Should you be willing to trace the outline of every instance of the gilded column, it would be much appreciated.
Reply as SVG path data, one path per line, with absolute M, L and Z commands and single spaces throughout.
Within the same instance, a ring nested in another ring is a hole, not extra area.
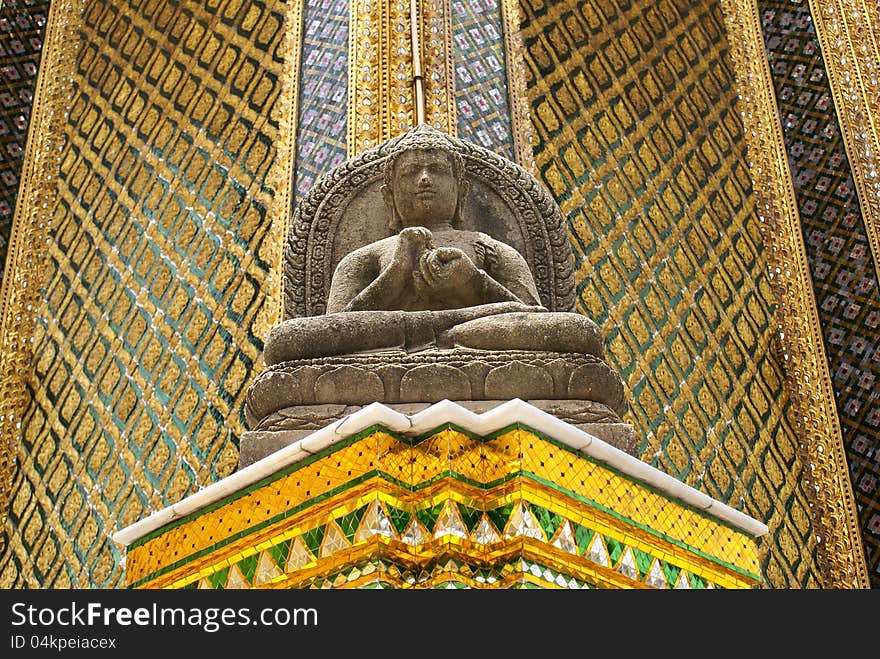
M 880 280 L 880 85 L 878 41 L 880 26 L 876 3 L 868 3 L 861 0 L 810 0 L 809 5 L 825 63 L 829 82 L 840 122 L 845 145 L 861 207 L 876 274 Z
M 449 9 L 447 0 L 415 1 L 406 3 L 387 0 L 357 0 L 350 4 L 348 155 L 352 157 L 406 131 L 421 119 L 439 129 L 455 135 L 455 115 L 453 101 L 453 82 L 449 72 L 451 52 Z
M 54 184 L 61 160 L 62 140 L 60 127 L 70 103 L 69 91 L 76 46 L 70 35 L 77 33 L 81 8 L 79 2 L 53 2 L 50 7 L 43 47 L 44 56 L 39 71 L 26 150 L 3 280 L 0 289 L 0 523 L 5 527 L 22 427 L 23 414 L 30 400 L 25 384 L 32 370 L 32 338 L 38 312 L 45 259 L 52 229 L 53 209 L 57 193 Z
M 740 115 L 744 125 L 762 232 L 770 253 L 770 274 L 778 302 L 779 339 L 797 420 L 804 459 L 812 468 L 809 490 L 813 492 L 813 511 L 826 588 L 866 588 L 869 583 L 840 427 L 811 280 L 795 197 L 759 24 L 755 2 L 738 3 L 722 0 L 721 4 L 730 36 L 731 54 L 735 62 L 741 103 Z
M 450 15 L 449 0 L 430 0 L 423 3 L 420 23 L 421 27 L 422 57 L 425 92 L 425 121 L 435 128 L 456 136 L 456 115 L 454 99 L 454 80 L 452 72 L 452 32 Z
M 501 7 L 504 24 L 504 32 L 511 121 L 516 162 L 535 174 L 535 161 L 532 149 L 532 133 L 526 88 L 526 72 L 525 61 L 521 54 L 524 50 L 520 32 L 520 25 L 522 21 L 521 11 L 518 2 L 511 0 L 501 0 Z

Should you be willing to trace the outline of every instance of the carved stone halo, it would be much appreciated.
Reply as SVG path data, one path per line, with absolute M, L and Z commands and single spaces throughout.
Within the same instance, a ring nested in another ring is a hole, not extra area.
M 357 248 L 394 234 L 389 224 L 390 212 L 380 195 L 385 165 L 392 156 L 410 147 L 453 149 L 462 156 L 465 177 L 471 185 L 462 212 L 462 228 L 481 231 L 517 249 L 529 264 L 543 305 L 550 311 L 573 311 L 575 298 L 572 250 L 559 208 L 547 191 L 530 173 L 518 165 L 482 147 L 448 135 L 426 125 L 419 126 L 349 160 L 322 176 L 309 191 L 294 212 L 284 253 L 284 273 L 285 318 L 324 314 L 334 268 L 345 255 Z

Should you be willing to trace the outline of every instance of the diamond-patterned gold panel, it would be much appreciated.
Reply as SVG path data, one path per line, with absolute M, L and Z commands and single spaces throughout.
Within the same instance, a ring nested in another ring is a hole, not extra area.
M 0 586 L 118 585 L 121 560 L 107 534 L 229 472 L 234 467 L 242 390 L 253 371 L 278 293 L 272 271 L 283 224 L 271 216 L 284 163 L 275 160 L 283 140 L 280 53 L 284 3 L 202 2 L 180 7 L 150 0 L 132 0 L 122 11 L 114 3 L 89 0 L 66 34 L 78 45 L 61 161 L 61 183 L 34 346 L 36 366 L 13 489 L 8 540 L 0 560 Z M 764 573 L 771 586 L 816 586 L 818 571 L 801 459 L 773 343 L 772 298 L 763 275 L 767 261 L 757 227 L 727 49 L 718 6 L 709 0 L 645 2 L 522 0 L 524 43 L 538 173 L 557 198 L 570 223 L 578 264 L 580 309 L 596 318 L 607 332 L 611 359 L 624 375 L 632 395 L 631 419 L 644 438 L 643 459 L 766 522 L 772 530 L 762 547 Z
M 773 298 L 766 275 L 767 265 L 751 184 L 723 18 L 717 3 L 707 0 L 643 2 L 592 0 L 573 2 L 522 0 L 524 42 L 538 173 L 556 197 L 570 225 L 577 262 L 579 309 L 598 320 L 608 338 L 609 358 L 620 370 L 632 395 L 628 418 L 643 438 L 642 459 L 768 524 L 772 531 L 763 546 L 764 573 L 771 587 L 820 585 L 807 493 L 801 484 L 804 470 L 774 339 Z
M 279 296 L 276 261 L 286 213 L 287 107 L 283 50 L 287 7 L 284 2 L 249 3 L 242 0 L 175 4 L 152 0 L 112 1 L 88 0 L 78 28 L 67 35 L 79 39 L 61 157 L 58 196 L 34 341 L 35 365 L 10 515 L 9 541 L 0 564 L 0 584 L 6 587 L 114 587 L 124 578 L 120 553 L 109 535 L 233 471 L 237 461 L 236 439 L 245 428 L 241 414 L 244 390 L 254 374 Z
M 760 582 L 758 551 L 754 537 L 648 487 L 522 426 L 514 426 L 493 437 L 479 437 L 443 428 L 419 438 L 403 438 L 374 427 L 342 442 L 134 541 L 127 551 L 127 585 L 140 588 L 348 588 L 380 584 L 401 588 L 442 588 L 450 582 L 473 588 L 513 587 L 522 581 L 544 588 L 702 588 L 706 587 L 751 588 Z

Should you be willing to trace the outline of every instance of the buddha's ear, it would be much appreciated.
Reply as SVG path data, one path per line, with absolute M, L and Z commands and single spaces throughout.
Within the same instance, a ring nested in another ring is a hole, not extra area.
M 389 187 L 389 186 L 383 184 L 380 188 L 381 195 L 384 201 L 389 208 L 393 210 L 394 206 L 393 194 Z
M 459 191 L 458 195 L 459 199 L 459 203 L 464 201 L 468 193 L 470 186 L 470 182 L 466 179 L 462 179 L 459 186 Z
M 387 227 L 392 235 L 397 233 L 403 228 L 394 204 L 393 193 L 389 187 L 389 186 L 383 184 L 380 188 L 380 192 L 390 212 Z

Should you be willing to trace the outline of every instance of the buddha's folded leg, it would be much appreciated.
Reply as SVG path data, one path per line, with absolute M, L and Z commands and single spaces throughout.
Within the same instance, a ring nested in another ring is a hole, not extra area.
M 583 315 L 571 312 L 557 312 L 535 313 L 511 312 L 484 317 L 462 323 L 450 328 L 438 336 L 438 345 L 445 347 L 462 347 L 487 350 L 518 350 L 548 352 L 568 352 L 586 354 L 602 359 L 604 354 L 604 343 L 598 327 L 595 322 Z
M 542 307 L 530 307 L 516 302 L 503 302 L 464 308 L 439 311 L 409 311 L 389 310 L 340 312 L 320 316 L 302 317 L 289 319 L 274 327 L 267 338 L 263 354 L 268 366 L 291 360 L 334 356 L 381 350 L 395 350 L 416 351 L 437 345 L 437 336 L 450 327 L 490 315 L 509 315 L 512 309 L 532 309 L 531 315 L 544 315 Z
M 274 327 L 267 338 L 263 353 L 266 364 L 271 365 L 290 360 L 325 357 L 383 349 L 404 348 L 406 341 L 406 327 L 400 312 L 368 312 L 358 311 L 289 319 Z

